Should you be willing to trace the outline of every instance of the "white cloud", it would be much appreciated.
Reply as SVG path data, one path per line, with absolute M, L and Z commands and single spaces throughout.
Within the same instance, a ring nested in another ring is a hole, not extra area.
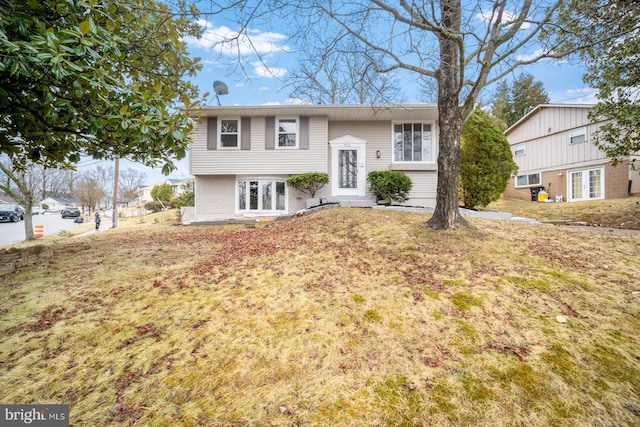
M 244 33 L 240 33 L 226 26 L 215 27 L 212 23 L 200 19 L 199 24 L 203 27 L 204 31 L 202 37 L 198 39 L 188 35 L 184 40 L 188 46 L 207 50 L 211 49 L 223 55 L 234 56 L 257 55 L 266 55 L 281 52 L 285 52 L 290 51 L 290 47 L 286 45 L 287 37 L 286 35 L 274 32 L 262 32 L 253 28 Z
M 517 60 L 525 62 L 535 60 L 546 54 L 550 53 L 542 49 L 537 50 L 530 54 L 526 54 L 520 55 L 517 56 Z
M 270 67 L 266 66 L 263 62 L 254 62 L 250 64 L 253 66 L 255 74 L 260 77 L 273 78 L 279 78 L 284 76 L 287 74 L 288 70 L 284 68 Z
M 269 87 L 263 86 L 259 88 L 258 91 L 270 91 L 271 89 Z
M 504 11 L 502 15 L 502 26 L 508 27 L 518 19 L 518 15 L 512 12 Z M 478 13 L 478 18 L 485 23 L 492 23 L 495 18 L 493 15 L 493 11 L 487 11 L 489 10 Z M 525 21 L 519 29 L 525 30 L 530 28 L 531 24 Z
M 289 98 L 286 100 L 286 104 L 289 105 L 312 105 L 312 103 L 306 100 L 299 98 Z

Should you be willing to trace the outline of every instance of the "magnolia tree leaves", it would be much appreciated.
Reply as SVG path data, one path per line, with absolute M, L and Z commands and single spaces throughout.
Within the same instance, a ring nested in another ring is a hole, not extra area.
M 202 68 L 197 59 L 190 58 L 181 39 L 186 35 L 198 36 L 200 31 L 193 18 L 196 10 L 179 3 L 169 7 L 153 0 L 73 0 L 62 2 L 54 0 L 32 0 L 22 1 L 0 0 L 0 64 L 0 153 L 9 155 L 17 167 L 31 161 L 50 167 L 65 167 L 77 162 L 83 154 L 99 159 L 113 158 L 117 155 L 151 166 L 163 165 L 166 173 L 172 169 L 171 158 L 184 158 L 188 144 L 188 134 L 195 124 L 186 114 L 175 109 L 179 105 L 189 108 L 197 104 L 198 89 L 183 79 Z

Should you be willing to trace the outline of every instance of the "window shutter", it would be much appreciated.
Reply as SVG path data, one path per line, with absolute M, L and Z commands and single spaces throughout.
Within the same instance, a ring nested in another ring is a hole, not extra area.
M 217 117 L 207 117 L 207 150 L 217 150 Z
M 241 150 L 251 150 L 251 117 L 241 117 L 241 139 L 240 146 Z
M 270 150 L 275 149 L 275 116 L 270 116 L 265 118 L 265 149 Z
M 309 116 L 300 116 L 299 119 L 299 149 L 304 150 L 309 150 Z

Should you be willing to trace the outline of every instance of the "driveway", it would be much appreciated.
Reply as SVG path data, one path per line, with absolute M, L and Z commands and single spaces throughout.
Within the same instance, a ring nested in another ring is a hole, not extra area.
M 60 215 L 51 213 L 52 214 L 36 215 L 32 217 L 34 227 L 40 224 L 44 226 L 44 236 L 59 234 L 62 231 L 71 229 L 83 224 L 75 223 L 73 218 L 62 219 Z M 23 220 L 16 222 L 0 222 L 0 246 L 4 246 L 20 242 L 25 240 L 25 225 Z

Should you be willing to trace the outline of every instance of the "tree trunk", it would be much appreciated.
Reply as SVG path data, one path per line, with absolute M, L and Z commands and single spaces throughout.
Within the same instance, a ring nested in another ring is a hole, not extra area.
M 458 229 L 466 225 L 466 221 L 462 217 L 459 212 L 458 187 L 460 164 L 460 138 L 463 122 L 457 102 L 457 95 L 448 100 L 440 96 L 438 101 L 439 109 L 439 143 L 438 166 L 437 195 L 436 206 L 433 216 L 427 223 L 428 227 L 434 229 Z
M 441 1 L 442 22 L 445 27 L 452 30 L 450 34 L 439 33 L 440 59 L 440 65 L 437 71 L 438 91 L 439 137 L 438 172 L 436 207 L 432 218 L 426 223 L 430 229 L 459 229 L 467 224 L 459 213 L 458 186 L 460 163 L 460 139 L 464 119 L 459 101 L 460 80 L 459 45 L 453 34 L 459 34 L 461 14 L 461 6 L 459 0 Z
M 28 204 L 25 206 L 25 216 L 24 220 L 25 232 L 25 241 L 35 240 L 34 232 L 33 227 L 33 204 L 26 203 Z

